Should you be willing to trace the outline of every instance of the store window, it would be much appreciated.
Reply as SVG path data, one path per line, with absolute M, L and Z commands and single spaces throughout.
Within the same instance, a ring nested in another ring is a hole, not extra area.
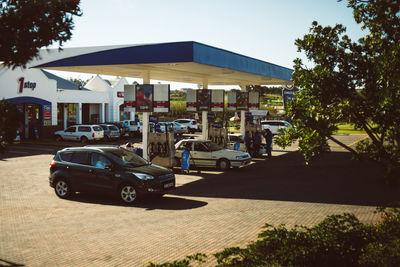
M 70 125 L 76 124 L 77 120 L 77 104 L 67 104 L 67 123 L 68 127 Z

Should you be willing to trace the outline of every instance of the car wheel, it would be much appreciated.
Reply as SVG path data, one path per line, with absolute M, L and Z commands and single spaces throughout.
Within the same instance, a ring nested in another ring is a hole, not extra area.
M 218 164 L 218 168 L 223 171 L 228 170 L 230 168 L 230 164 L 229 160 L 225 159 L 220 159 L 217 164 Z
M 88 142 L 88 138 L 84 136 L 81 137 L 81 142 L 82 144 L 86 144 Z
M 72 188 L 69 183 L 65 178 L 59 178 L 56 182 L 54 187 L 56 195 L 59 197 L 64 199 L 70 197 L 72 193 Z
M 138 193 L 135 188 L 132 184 L 125 184 L 121 186 L 119 192 L 120 198 L 124 204 L 131 204 L 135 202 L 136 201 L 138 197 Z
M 56 135 L 55 138 L 56 141 L 59 142 L 63 140 L 61 136 L 60 135 Z

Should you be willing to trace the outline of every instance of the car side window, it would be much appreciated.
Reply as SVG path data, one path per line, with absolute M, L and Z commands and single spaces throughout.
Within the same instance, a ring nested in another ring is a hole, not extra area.
M 70 127 L 66 129 L 65 132 L 75 132 L 76 131 L 76 127 Z
M 91 131 L 90 127 L 84 126 L 80 126 L 79 128 L 78 126 L 78 131 L 81 132 L 91 132 Z
M 202 143 L 198 143 L 200 142 L 194 144 L 194 151 L 198 151 L 207 152 L 209 151 L 207 147 Z
M 60 155 L 59 155 L 62 161 L 71 162 L 71 157 L 72 159 L 73 152 L 62 152 L 64 153 L 60 153 Z
M 89 165 L 89 153 L 87 152 L 74 152 L 72 156 L 71 161 L 73 163 L 87 165 Z
M 110 166 L 111 164 L 111 162 L 105 157 L 104 156 L 97 153 L 93 153 L 91 154 L 91 158 L 90 165 L 91 165 L 95 167 L 105 169 L 103 168 L 107 165 Z

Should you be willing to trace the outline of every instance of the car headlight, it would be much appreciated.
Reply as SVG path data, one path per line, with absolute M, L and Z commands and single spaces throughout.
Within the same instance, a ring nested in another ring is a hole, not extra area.
M 153 180 L 154 178 L 154 176 L 147 174 L 141 173 L 129 172 L 127 173 L 135 175 L 138 178 L 142 180 Z
M 247 153 L 245 154 L 240 156 L 236 156 L 236 159 L 239 160 L 246 159 L 250 157 L 251 156 Z

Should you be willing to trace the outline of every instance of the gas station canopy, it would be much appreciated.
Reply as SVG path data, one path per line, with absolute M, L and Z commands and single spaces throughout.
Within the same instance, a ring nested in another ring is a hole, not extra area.
M 66 48 L 60 51 L 57 49 L 41 50 L 40 59 L 35 60 L 29 65 L 31 67 L 55 70 L 88 73 L 132 77 L 148 77 L 152 79 L 188 83 L 203 84 L 206 79 L 208 85 L 236 85 L 240 84 L 251 85 L 281 85 L 290 83 L 293 70 L 270 63 L 192 41 L 182 42 L 151 44 L 110 46 L 73 48 Z

